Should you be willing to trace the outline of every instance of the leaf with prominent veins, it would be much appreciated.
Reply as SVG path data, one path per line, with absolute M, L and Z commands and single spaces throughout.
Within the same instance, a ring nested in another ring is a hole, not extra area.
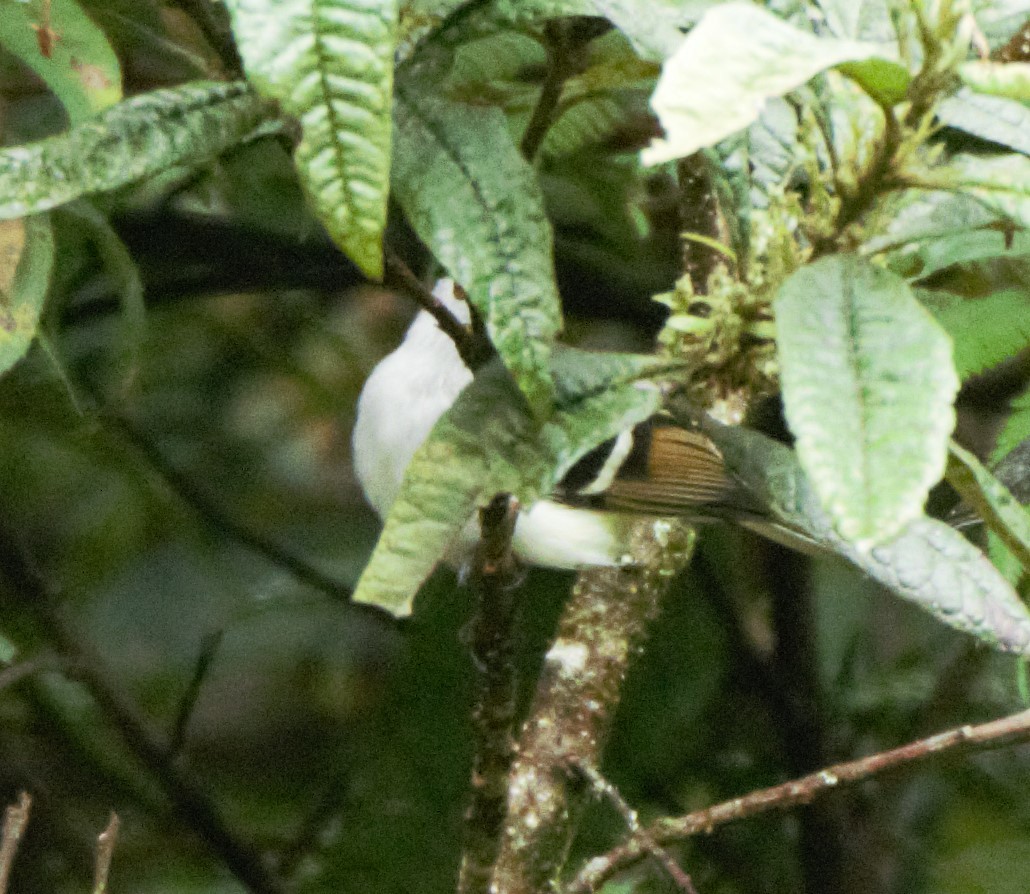
M 228 0 L 234 31 L 248 76 L 262 94 L 279 101 L 284 111 L 298 119 L 303 135 L 295 153 L 298 171 L 318 215 L 339 247 L 371 278 L 382 277 L 382 235 L 386 219 L 391 149 L 391 100 L 397 25 L 396 0 Z

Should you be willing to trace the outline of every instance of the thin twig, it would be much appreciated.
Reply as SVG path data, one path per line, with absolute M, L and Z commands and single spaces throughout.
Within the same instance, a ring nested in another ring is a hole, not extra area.
M 661 845 L 683 841 L 700 834 L 709 834 L 719 826 L 774 810 L 785 810 L 804 805 L 825 794 L 872 778 L 891 770 L 918 762 L 946 752 L 977 751 L 1030 741 L 1030 709 L 976 726 L 966 725 L 889 750 L 851 761 L 840 763 L 780 785 L 760 790 L 681 817 L 662 819 L 646 827 L 647 834 Z M 647 853 L 640 840 L 630 837 L 604 855 L 588 862 L 577 876 L 564 890 L 564 894 L 592 894 L 616 874 L 639 862 Z
M 106 894 L 109 875 L 120 824 L 119 816 L 112 811 L 107 827 L 98 836 L 94 875 L 94 881 L 93 894 Z
M 108 429 L 135 449 L 171 490 L 203 520 L 216 530 L 262 556 L 270 562 L 283 568 L 299 581 L 336 599 L 350 600 L 351 590 L 340 582 L 318 570 L 304 559 L 267 537 L 240 524 L 187 476 L 176 468 L 165 456 L 155 441 L 123 417 L 107 413 L 102 417 Z
M 10 805 L 5 810 L 4 821 L 0 838 L 0 894 L 6 894 L 10 874 L 20 841 L 28 824 L 32 801 L 28 793 L 23 791 L 19 795 L 18 805 Z
M 170 757 L 174 758 L 180 752 L 185 740 L 187 728 L 205 679 L 224 636 L 224 630 L 217 630 L 205 636 L 202 640 L 200 650 L 189 685 L 180 703 L 169 744 Z
M 267 869 L 262 854 L 240 838 L 228 826 L 218 809 L 198 782 L 175 766 L 167 745 L 155 731 L 134 702 L 115 681 L 101 656 L 92 649 L 68 618 L 56 594 L 9 531 L 0 527 L 0 571 L 10 598 L 19 602 L 23 610 L 39 624 L 42 633 L 60 654 L 76 668 L 76 677 L 86 688 L 105 717 L 117 731 L 128 748 L 158 782 L 177 815 L 189 829 L 199 836 L 235 876 L 255 894 L 281 894 L 281 886 Z
M 691 879 L 676 862 L 669 852 L 651 838 L 645 828 L 641 826 L 637 812 L 624 799 L 618 789 L 593 766 L 578 764 L 572 768 L 585 776 L 598 796 L 607 799 L 619 813 L 633 837 L 637 838 L 642 846 L 663 868 L 679 889 L 687 894 L 697 894 Z
M 387 247 L 385 254 L 384 285 L 408 296 L 424 310 L 433 316 L 442 332 L 452 339 L 459 354 L 468 368 L 474 371 L 484 364 L 494 354 L 488 342 L 476 338 L 475 333 L 456 319 L 453 315 L 412 272 L 400 257 Z
M 513 736 L 516 710 L 517 678 L 514 631 L 517 605 L 516 595 L 519 573 L 511 548 L 519 503 L 509 494 L 500 494 L 481 513 L 482 536 L 474 559 L 470 586 L 477 598 L 477 614 L 473 624 L 471 642 L 473 657 L 480 672 L 472 719 L 474 743 L 471 797 L 465 816 L 463 856 L 457 891 L 461 894 L 488 894 L 493 870 L 499 852 L 507 806 L 507 781 L 514 755 Z

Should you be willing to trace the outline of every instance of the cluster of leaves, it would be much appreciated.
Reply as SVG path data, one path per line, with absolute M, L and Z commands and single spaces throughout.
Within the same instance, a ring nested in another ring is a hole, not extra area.
M 129 333 L 144 313 L 139 274 L 104 215 L 128 195 L 169 190 L 225 152 L 260 141 L 292 140 L 294 169 L 312 210 L 339 248 L 370 278 L 381 277 L 390 197 L 439 265 L 462 285 L 485 324 L 501 365 L 487 366 L 422 449 L 356 596 L 405 615 L 416 591 L 474 507 L 502 489 L 532 502 L 589 449 L 659 408 L 657 383 L 674 379 L 702 405 L 738 417 L 753 397 L 781 387 L 797 455 L 750 432 L 710 428 L 732 469 L 777 517 L 941 619 L 1004 649 L 1027 653 L 1030 618 L 1015 591 L 1030 547 L 1025 514 L 999 477 L 1018 493 L 1024 476 L 1021 462 L 995 477 L 950 440 L 958 384 L 1019 354 L 1030 340 L 1030 143 L 1028 64 L 975 58 L 1003 45 L 1025 23 L 1030 8 L 1016 0 L 915 2 L 646 3 L 564 0 L 383 3 L 226 0 L 227 21 L 210 26 L 211 44 L 230 31 L 242 65 L 198 63 L 195 80 L 123 99 L 118 58 L 111 45 L 118 4 L 0 0 L 0 47 L 32 68 L 58 100 L 69 128 L 0 151 L 1 291 L 0 373 L 10 370 L 35 342 L 54 351 L 40 324 L 46 297 L 61 275 L 54 265 L 58 213 L 69 214 L 89 230 L 120 291 Z M 552 256 L 555 221 L 587 219 L 606 255 L 618 258 L 648 230 L 647 187 L 660 177 L 673 179 L 682 158 L 704 166 L 718 200 L 718 232 L 684 234 L 722 259 L 703 282 L 685 280 L 660 300 L 671 308 L 662 358 L 580 354 L 556 345 L 563 324 Z M 993 529 L 992 557 L 1009 582 L 956 532 L 922 514 L 928 492 L 945 472 L 957 490 L 984 513 Z M 1030 435 L 1030 400 L 1017 399 L 992 457 L 998 462 Z M 651 104 L 665 135 L 652 143 Z M 0 638 L 0 658 L 16 651 Z

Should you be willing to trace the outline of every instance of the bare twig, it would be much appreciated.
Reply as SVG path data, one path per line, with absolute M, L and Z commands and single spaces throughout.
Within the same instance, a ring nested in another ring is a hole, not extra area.
M 5 810 L 3 826 L 0 835 L 0 894 L 6 894 L 10 873 L 20 841 L 28 824 L 32 801 L 30 796 L 25 792 L 20 792 L 18 804 L 8 806 Z
M 693 532 L 679 527 L 640 522 L 628 550 L 637 564 L 581 572 L 547 655 L 530 713 L 519 739 L 516 759 L 509 778 L 509 808 L 491 890 L 503 894 L 535 894 L 549 890 L 564 861 L 583 797 L 567 769 L 572 765 L 597 765 L 607 740 L 627 669 L 641 649 L 673 574 L 685 564 L 693 548 Z
M 387 247 L 385 255 L 384 285 L 406 295 L 434 317 L 441 331 L 453 341 L 458 352 L 468 368 L 474 371 L 484 364 L 494 353 L 488 341 L 476 337 L 475 333 L 456 319 L 451 313 L 414 274 L 399 256 Z
M 111 864 L 120 825 L 119 817 L 112 811 L 107 827 L 98 836 L 94 875 L 93 894 L 106 894 Z
M 470 802 L 465 817 L 463 857 L 457 891 L 461 894 L 488 894 L 493 868 L 498 855 L 507 807 L 507 781 L 514 754 L 513 735 L 516 709 L 517 673 L 514 657 L 515 639 L 516 592 L 519 576 L 511 545 L 518 509 L 518 502 L 508 494 L 501 494 L 481 512 L 482 537 L 474 559 L 470 585 L 477 597 L 478 612 L 473 624 L 471 645 L 474 659 L 480 671 L 473 714 L 474 756 Z
M 1030 741 L 1030 709 L 976 726 L 966 725 L 893 749 L 835 765 L 780 785 L 752 792 L 744 796 L 681 817 L 662 819 L 650 825 L 645 832 L 660 845 L 681 841 L 700 834 L 709 834 L 717 827 L 773 810 L 784 810 L 807 804 L 826 793 L 867 780 L 891 770 L 947 752 L 976 751 Z M 610 878 L 641 860 L 648 852 L 639 838 L 630 837 L 604 855 L 590 861 L 564 890 L 564 894 L 593 894 Z
M 646 852 L 652 855 L 663 868 L 679 889 L 687 894 L 697 894 L 691 879 L 676 862 L 669 852 L 651 838 L 645 828 L 641 826 L 637 812 L 625 800 L 617 788 L 594 767 L 577 764 L 574 769 L 585 776 L 598 796 L 607 799 L 615 808 L 623 819 L 632 836 L 638 839 Z
M 194 709 L 205 679 L 224 636 L 224 631 L 219 630 L 205 636 L 202 641 L 200 650 L 189 685 L 180 703 L 169 744 L 170 757 L 174 758 L 180 751 L 184 743 L 189 721 Z
M 262 855 L 229 828 L 219 810 L 196 781 L 174 765 L 167 745 L 155 731 L 134 702 L 113 679 L 103 659 L 85 641 L 82 635 L 69 620 L 56 595 L 9 531 L 0 528 L 0 574 L 10 598 L 18 601 L 28 616 L 33 618 L 59 654 L 76 668 L 76 679 L 83 683 L 107 720 L 117 731 L 128 748 L 158 782 L 177 815 L 253 894 L 280 894 L 281 886 L 267 869 Z

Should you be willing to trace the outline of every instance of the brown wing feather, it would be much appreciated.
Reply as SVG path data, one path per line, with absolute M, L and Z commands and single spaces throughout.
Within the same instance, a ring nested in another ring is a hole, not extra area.
M 728 475 L 721 455 L 712 442 L 702 434 L 669 425 L 655 425 L 650 432 L 650 443 L 645 464 L 627 464 L 607 490 L 604 501 L 605 508 L 628 510 L 658 514 L 688 514 L 706 506 L 751 510 L 754 506 L 738 483 Z

